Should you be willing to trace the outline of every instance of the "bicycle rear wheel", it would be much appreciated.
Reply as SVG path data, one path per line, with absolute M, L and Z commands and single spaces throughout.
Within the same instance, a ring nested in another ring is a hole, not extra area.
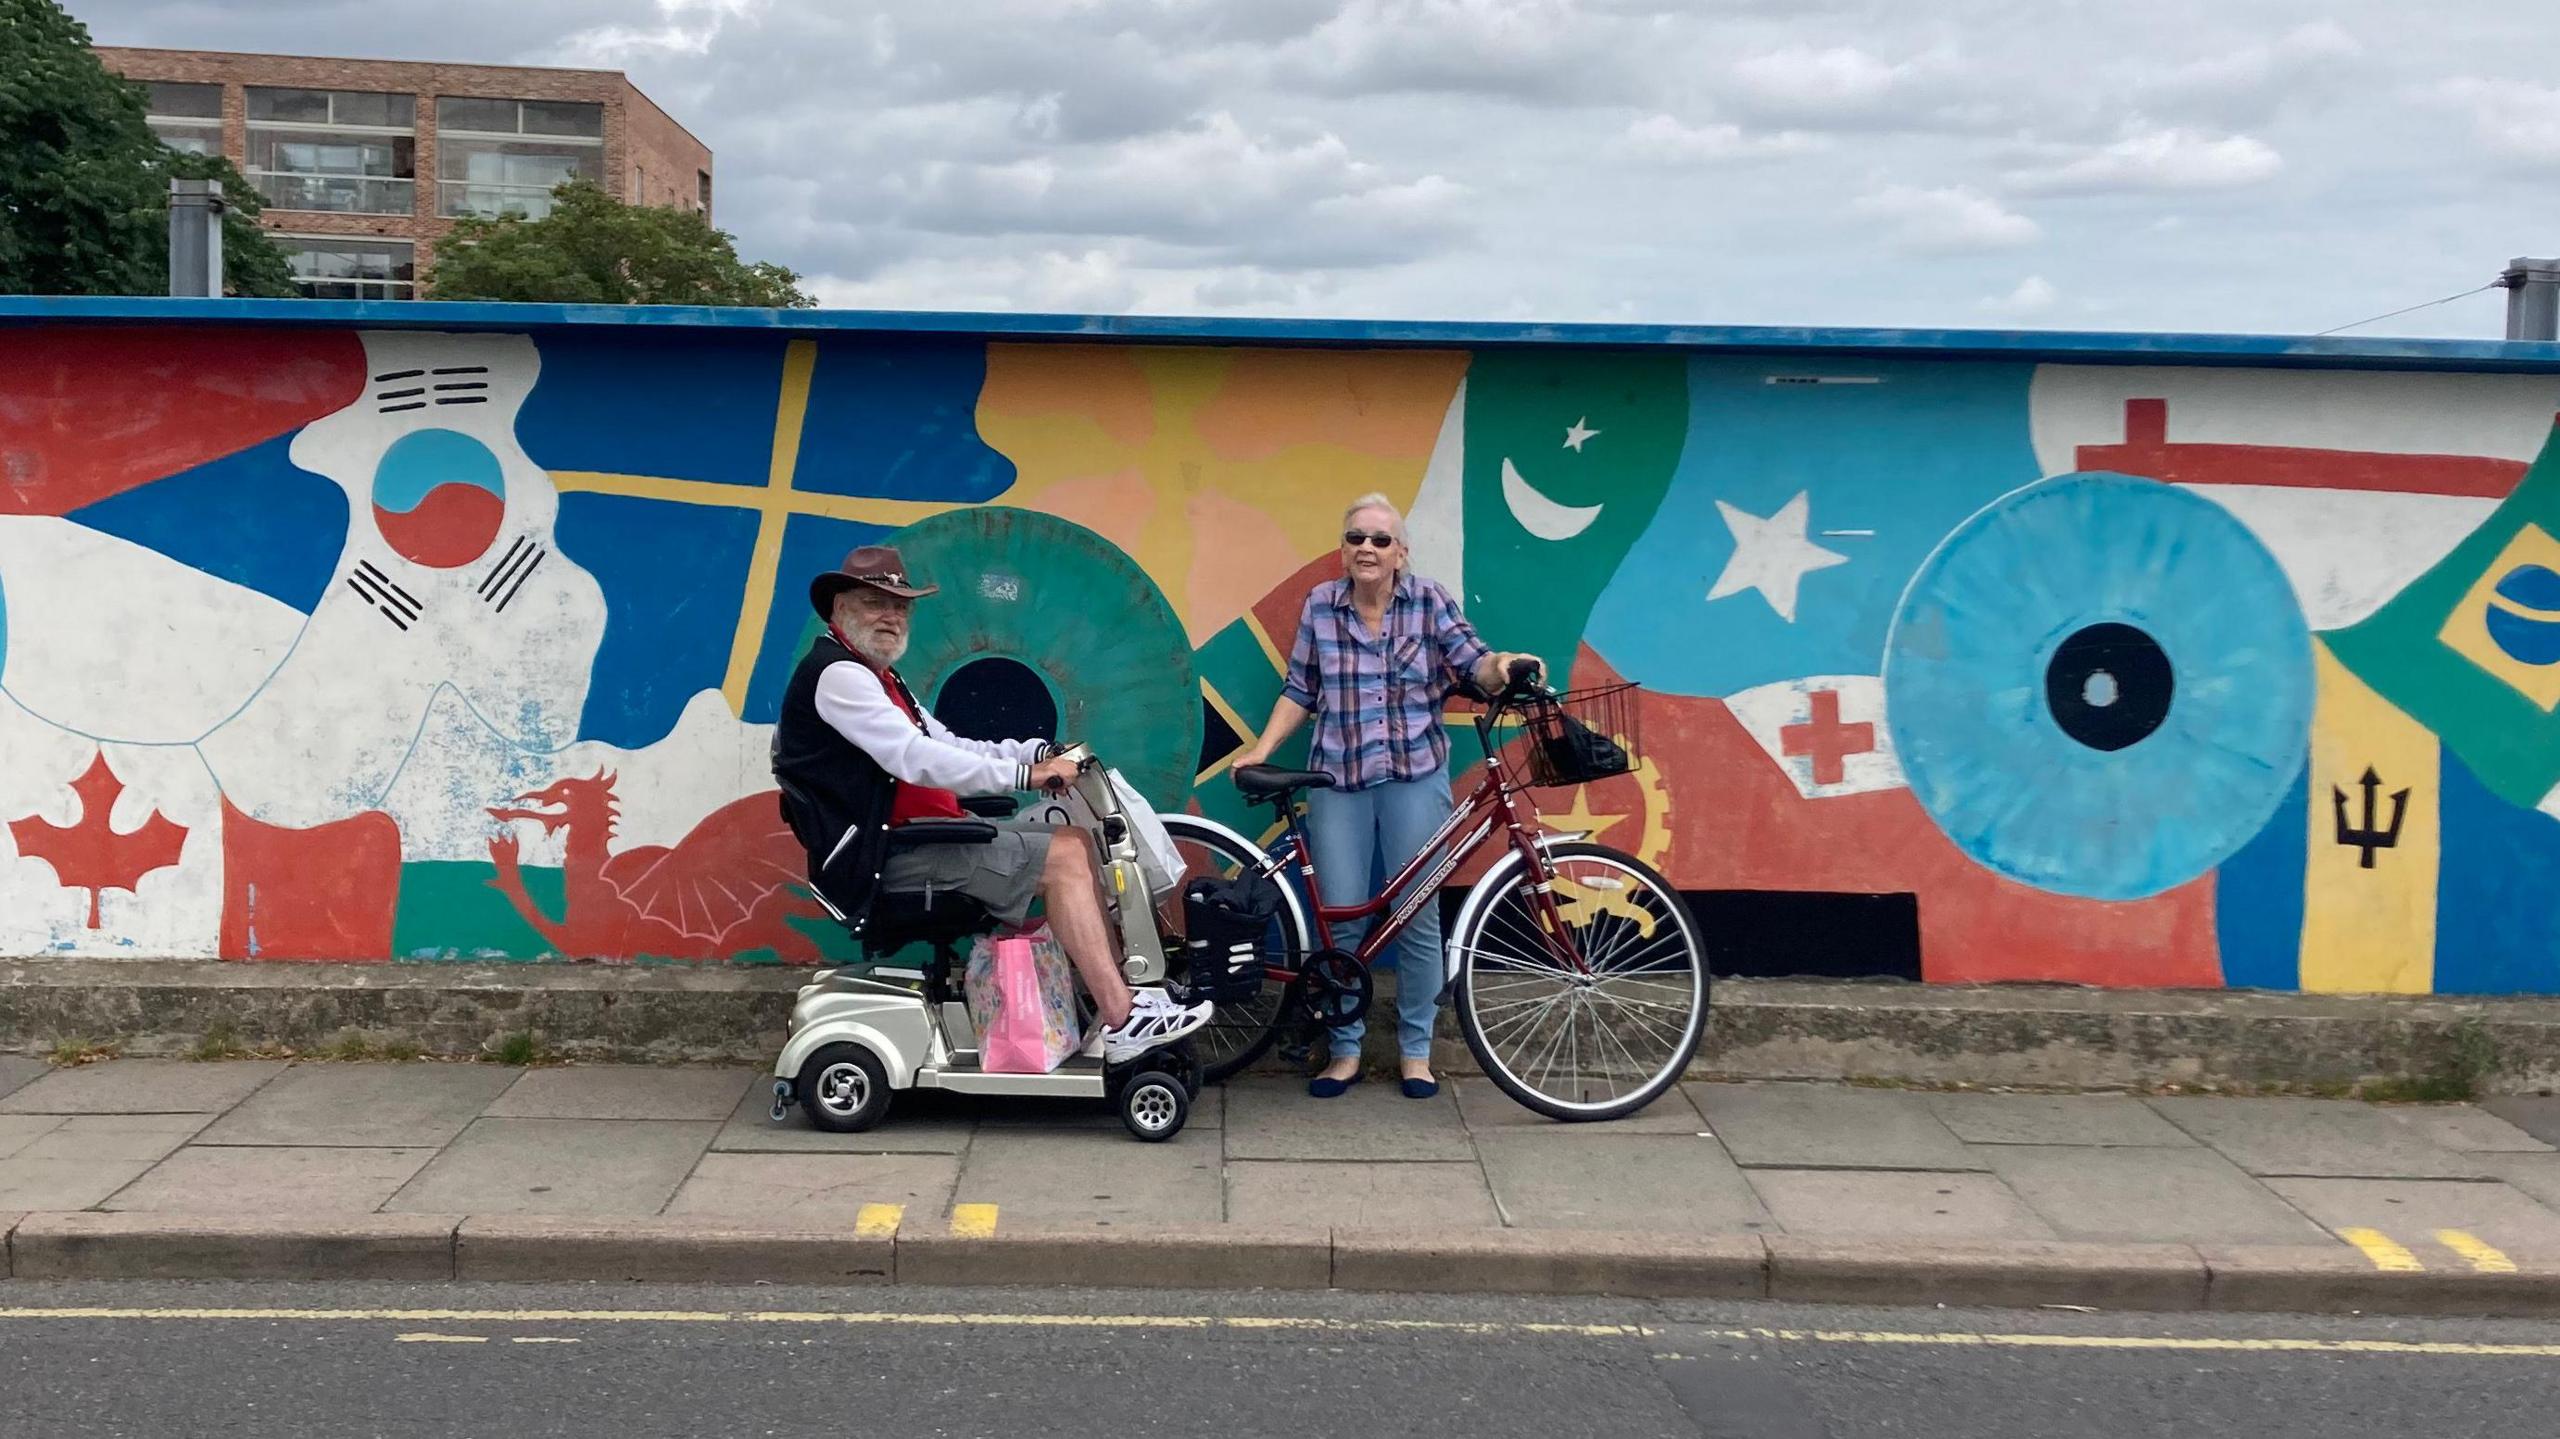
M 1453 926 L 1452 951 L 1460 965 L 1456 1009 L 1462 1035 L 1486 1076 L 1521 1105 L 1561 1121 L 1607 1120 L 1638 1112 L 1680 1078 L 1703 1036 L 1710 986 L 1702 934 L 1683 899 L 1658 873 L 1632 857 L 1597 844 L 1574 842 L 1545 847 L 1556 874 L 1552 896 L 1563 934 L 1553 936 L 1542 921 L 1538 877 L 1516 852 L 1493 867 L 1472 893 Z
M 1296 1011 L 1291 983 L 1275 977 L 1249 1000 L 1215 1006 L 1209 1024 L 1192 1037 L 1204 1083 L 1216 1083 L 1248 1067 L 1274 1045 L 1286 1020 Z M 1185 814 L 1167 814 L 1161 818 L 1185 865 L 1184 883 L 1198 877 L 1233 878 L 1249 866 L 1259 868 L 1268 862 L 1268 855 L 1248 839 L 1216 822 Z M 1309 951 L 1309 928 L 1300 899 L 1286 874 L 1277 876 L 1284 898 L 1264 951 L 1267 963 L 1294 972 Z M 1159 908 L 1159 925 L 1170 947 L 1180 944 L 1186 918 L 1179 887 Z

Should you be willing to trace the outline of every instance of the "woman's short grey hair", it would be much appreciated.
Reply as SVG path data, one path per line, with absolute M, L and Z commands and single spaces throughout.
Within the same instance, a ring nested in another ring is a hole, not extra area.
M 1407 539 L 1403 514 L 1385 494 L 1372 492 L 1354 501 L 1344 512 L 1343 525 L 1347 530 L 1355 516 L 1366 510 L 1380 510 L 1390 515 L 1389 531 L 1401 542 Z

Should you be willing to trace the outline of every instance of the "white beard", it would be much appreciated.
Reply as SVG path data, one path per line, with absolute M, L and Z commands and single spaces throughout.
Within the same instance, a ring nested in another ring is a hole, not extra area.
M 856 641 L 856 653 L 880 668 L 892 668 L 903 658 L 909 647 L 908 640 L 903 637 L 884 646 L 860 641 Z

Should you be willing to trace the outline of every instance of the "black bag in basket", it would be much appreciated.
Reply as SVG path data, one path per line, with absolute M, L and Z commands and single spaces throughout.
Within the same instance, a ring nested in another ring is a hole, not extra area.
M 1193 999 L 1233 1004 L 1253 997 L 1264 984 L 1263 948 L 1282 903 L 1278 884 L 1265 876 L 1247 873 L 1231 879 L 1195 878 L 1185 886 L 1184 897 L 1187 937 L 1184 947 L 1188 984 Z
M 1625 749 L 1607 736 L 1566 715 L 1558 712 L 1537 740 L 1548 772 L 1560 783 L 1579 784 L 1628 773 L 1632 765 Z

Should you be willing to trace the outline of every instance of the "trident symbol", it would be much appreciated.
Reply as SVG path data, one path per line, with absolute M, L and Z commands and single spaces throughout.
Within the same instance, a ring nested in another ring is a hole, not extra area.
M 2359 782 L 2363 795 L 2361 828 L 2351 828 L 2347 816 L 2347 795 L 2343 789 L 2333 785 L 2336 844 L 2357 846 L 2361 852 L 2359 868 L 2373 869 L 2376 850 L 2397 846 L 2410 790 L 2404 787 L 2391 795 L 2391 813 L 2387 824 L 2377 827 L 2378 795 L 2381 782 L 2375 770 L 2369 765 Z

